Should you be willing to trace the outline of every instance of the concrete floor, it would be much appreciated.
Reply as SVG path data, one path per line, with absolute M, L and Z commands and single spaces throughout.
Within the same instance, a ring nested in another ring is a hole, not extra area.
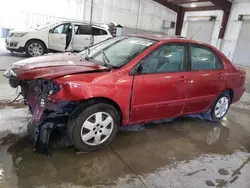
M 98 152 L 90 153 L 80 153 L 75 151 L 73 147 L 56 147 L 53 151 L 52 157 L 50 158 L 34 153 L 30 142 L 27 137 L 18 138 L 21 133 L 25 134 L 26 127 L 29 116 L 27 109 L 17 103 L 13 105 L 6 105 L 8 101 L 15 97 L 16 91 L 9 88 L 4 78 L 0 76 L 0 138 L 3 137 L 0 141 L 0 188 L 31 188 L 35 187 L 42 188 L 71 188 L 94 187 L 151 187 L 196 188 L 208 187 L 213 184 L 218 187 L 225 187 L 246 188 L 250 187 L 250 110 L 250 83 L 249 76 L 246 84 L 247 90 L 241 100 L 232 106 L 228 114 L 221 123 L 214 124 L 201 120 L 183 117 L 170 122 L 164 122 L 156 124 L 138 125 L 128 128 L 122 129 L 110 147 Z M 1 61 L 4 59 L 0 56 L 0 68 L 5 63 L 12 62 L 21 57 L 13 57 L 4 51 L 6 62 Z M 250 75 L 250 69 L 247 67 L 248 75 Z M 217 133 L 218 137 L 211 137 Z M 9 133 L 14 133 L 18 135 L 10 134 L 5 137 Z
M 13 63 L 24 58 L 25 58 L 25 54 L 17 53 L 11 53 L 5 49 L 5 44 L 4 39 L 0 38 L 0 71 L 3 70 L 4 70 L 10 67 L 12 63 Z

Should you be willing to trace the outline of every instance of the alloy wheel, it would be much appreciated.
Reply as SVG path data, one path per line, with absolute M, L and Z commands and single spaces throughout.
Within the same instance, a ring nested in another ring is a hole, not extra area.
M 81 128 L 81 137 L 82 141 L 88 145 L 92 146 L 96 146 L 101 144 L 107 140 L 110 136 L 113 130 L 114 126 L 114 121 L 110 114 L 109 114 L 105 112 L 98 112 L 91 115 L 86 119 Z
M 226 113 L 228 109 L 229 105 L 229 99 L 227 97 L 224 97 L 220 98 L 217 102 L 215 106 L 215 110 L 214 114 L 215 112 L 215 117 L 218 118 L 219 118 L 223 117 Z
M 28 46 L 28 51 L 31 56 L 39 56 L 43 54 L 43 47 L 39 44 L 37 43 L 33 43 Z

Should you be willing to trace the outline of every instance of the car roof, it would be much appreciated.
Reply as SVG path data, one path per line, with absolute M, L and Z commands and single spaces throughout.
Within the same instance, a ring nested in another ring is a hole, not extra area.
M 182 42 L 196 44 L 206 46 L 211 48 L 215 48 L 214 47 L 208 44 L 193 40 L 180 36 L 170 36 L 162 34 L 132 34 L 128 36 L 133 36 L 138 37 L 150 39 L 158 41 L 167 42 Z
M 58 23 L 66 23 L 81 24 L 91 24 L 88 22 L 81 21 L 69 20 L 63 20 Z M 106 30 L 107 28 L 104 27 L 103 24 L 98 25 L 100 24 L 93 24 L 93 23 L 90 25 L 101 28 Z

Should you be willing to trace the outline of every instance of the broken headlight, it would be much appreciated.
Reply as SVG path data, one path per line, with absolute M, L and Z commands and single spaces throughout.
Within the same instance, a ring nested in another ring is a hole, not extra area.
M 20 82 L 20 80 L 19 80 L 14 76 L 11 75 L 9 78 L 9 85 L 14 88 L 17 88 L 19 86 Z
M 37 86 L 38 86 L 40 91 L 43 93 L 54 94 L 60 91 L 61 87 L 61 85 L 56 82 L 52 80 L 38 79 L 36 80 Z
M 7 70 L 3 73 L 3 75 L 4 77 L 9 78 L 12 76 L 16 77 L 16 74 L 13 69 L 9 69 Z

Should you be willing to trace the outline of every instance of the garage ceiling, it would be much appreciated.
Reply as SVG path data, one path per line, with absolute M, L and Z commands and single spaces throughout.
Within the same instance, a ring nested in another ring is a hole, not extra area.
M 224 12 L 220 31 L 219 38 L 224 38 L 225 30 L 228 20 L 231 8 L 232 2 L 243 1 L 245 0 L 195 0 L 153 0 L 159 3 L 176 12 L 177 12 L 177 18 L 176 31 L 176 35 L 180 35 L 183 23 L 185 12 L 192 11 L 198 11 L 217 10 L 221 10 Z
M 230 11 L 232 0 L 165 0 L 166 6 L 172 9 L 175 7 L 181 7 L 185 8 L 185 11 L 194 11 L 213 10 L 222 10 L 225 12 L 230 12 Z M 163 2 L 163 0 L 159 1 L 162 2 Z
M 214 4 L 208 1 L 204 2 L 199 2 L 193 3 L 179 4 L 181 6 L 186 8 L 199 7 L 210 6 L 214 6 Z

